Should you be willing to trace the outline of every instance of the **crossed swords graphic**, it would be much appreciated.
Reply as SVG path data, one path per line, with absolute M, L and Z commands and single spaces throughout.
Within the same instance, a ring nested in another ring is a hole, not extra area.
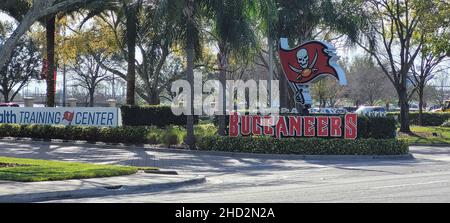
M 317 49 L 316 49 L 314 57 L 312 62 L 309 66 L 309 67 L 302 69 L 304 68 L 297 68 L 293 66 L 290 64 L 288 64 L 290 69 L 296 73 L 297 73 L 298 77 L 295 79 L 300 80 L 303 78 L 308 77 L 312 74 L 318 71 L 318 69 L 314 67 L 316 63 L 318 58 L 318 54 Z M 304 72 L 310 72 L 308 73 L 304 74 L 306 73 Z

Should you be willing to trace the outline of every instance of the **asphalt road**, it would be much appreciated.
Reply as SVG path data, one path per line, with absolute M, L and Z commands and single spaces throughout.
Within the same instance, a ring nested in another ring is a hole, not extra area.
M 450 148 L 413 147 L 412 151 L 416 160 L 400 160 L 390 161 L 386 160 L 320 161 L 286 160 L 232 159 L 237 167 L 235 172 L 232 168 L 223 171 L 212 168 L 210 172 L 205 172 L 208 180 L 206 184 L 175 190 L 110 197 L 74 200 L 66 200 L 62 202 L 198 202 L 202 203 L 209 202 L 329 202 L 450 202 Z M 248 171 L 242 170 L 241 165 L 252 166 Z
M 116 196 L 81 199 L 50 201 L 54 202 L 197 202 L 201 203 L 210 202 L 358 202 L 450 202 L 450 147 L 410 147 L 415 159 L 405 160 L 308 160 L 244 156 L 217 156 L 209 154 L 185 154 L 150 151 L 144 151 L 149 162 L 166 169 L 176 169 L 180 174 L 191 173 L 206 175 L 207 183 L 192 186 L 147 193 L 146 192 Z M 69 148 L 59 145 L 45 149 L 37 145 L 38 150 L 30 153 L 24 152 L 33 143 L 6 143 L 0 142 L 0 155 L 27 157 L 41 153 L 65 158 L 70 153 Z M 80 146 L 72 148 L 85 150 L 80 154 L 75 154 L 80 160 L 92 158 L 88 151 L 97 149 Z M 109 159 L 103 158 L 110 163 L 124 163 L 124 158 L 117 158 L 122 162 L 114 162 L 112 154 Z M 118 149 L 116 155 L 125 153 L 123 149 Z M 20 149 L 13 149 L 8 152 L 4 148 L 11 148 L 15 146 Z

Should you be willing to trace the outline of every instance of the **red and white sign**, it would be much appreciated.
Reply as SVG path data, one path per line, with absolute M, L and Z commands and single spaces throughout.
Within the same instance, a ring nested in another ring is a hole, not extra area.
M 277 138 L 286 137 L 330 137 L 350 139 L 356 139 L 357 135 L 357 115 L 352 113 L 346 114 L 344 118 L 337 116 L 281 116 L 239 115 L 235 113 L 230 115 L 229 124 L 229 136 L 231 137 L 255 135 L 256 136 L 273 136 Z

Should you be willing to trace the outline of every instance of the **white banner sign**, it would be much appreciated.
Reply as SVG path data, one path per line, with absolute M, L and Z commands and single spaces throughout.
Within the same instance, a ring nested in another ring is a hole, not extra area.
M 111 127 L 119 126 L 121 124 L 120 109 L 111 107 L 94 107 L 90 108 L 82 107 L 61 107 L 55 108 L 39 107 L 0 107 L 0 124 L 8 123 L 15 124 L 28 124 L 51 125 L 69 125 L 88 126 Z

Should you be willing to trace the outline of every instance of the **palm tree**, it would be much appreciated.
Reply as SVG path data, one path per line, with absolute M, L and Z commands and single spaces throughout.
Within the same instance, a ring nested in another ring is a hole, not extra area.
M 92 17 L 97 16 L 103 16 L 102 14 L 106 11 L 112 11 L 116 13 L 119 20 L 125 20 L 125 26 L 123 27 L 125 39 L 125 42 L 127 46 L 126 56 L 127 64 L 127 73 L 126 77 L 127 83 L 126 104 L 131 105 L 135 105 L 136 79 L 136 42 L 138 34 L 138 24 L 139 22 L 138 17 L 143 6 L 144 0 L 111 0 L 102 4 L 97 4 L 93 7 L 88 8 L 90 12 L 87 17 L 83 20 L 86 21 Z
M 56 15 L 49 15 L 45 22 L 46 30 L 46 40 L 47 42 L 46 47 L 47 57 L 46 55 L 47 69 L 45 75 L 47 85 L 46 106 L 49 107 L 55 107 L 55 84 L 54 73 L 56 72 L 55 55 L 55 47 L 56 25 Z
M 221 92 L 223 96 L 222 103 L 223 113 L 219 117 L 219 125 L 218 132 L 221 136 L 226 134 L 226 123 L 225 119 L 226 113 L 226 84 L 227 74 L 229 70 L 229 60 L 232 53 L 236 55 L 244 58 L 248 57 L 251 50 L 256 48 L 256 38 L 252 29 L 251 20 L 248 10 L 251 5 L 252 1 L 246 0 L 230 0 L 226 1 L 220 0 L 207 0 L 206 4 L 207 10 L 207 17 L 211 18 L 212 22 L 212 30 L 211 34 L 217 42 L 219 51 L 217 63 L 220 71 L 219 80 L 223 87 Z
M 142 6 L 142 0 L 121 0 L 122 4 L 121 10 L 123 10 L 126 20 L 126 40 L 128 51 L 127 62 L 128 66 L 127 73 L 127 88 L 126 103 L 129 105 L 135 105 L 135 92 L 136 86 L 135 88 L 136 80 L 136 44 L 137 30 L 138 16 L 140 9 Z
M 176 37 L 183 46 L 186 54 L 186 77 L 188 82 L 193 86 L 194 80 L 194 62 L 201 57 L 200 42 L 200 22 L 202 18 L 202 13 L 201 9 L 204 9 L 206 1 L 192 0 L 162 0 L 160 3 L 161 8 L 160 13 L 160 17 L 165 19 L 167 23 L 179 28 L 181 30 L 178 36 Z M 187 135 L 185 142 L 190 148 L 195 148 L 194 123 L 193 104 L 193 100 L 190 100 L 190 112 L 187 116 L 187 121 L 186 125 Z M 194 95 L 194 89 L 191 87 L 191 95 Z

